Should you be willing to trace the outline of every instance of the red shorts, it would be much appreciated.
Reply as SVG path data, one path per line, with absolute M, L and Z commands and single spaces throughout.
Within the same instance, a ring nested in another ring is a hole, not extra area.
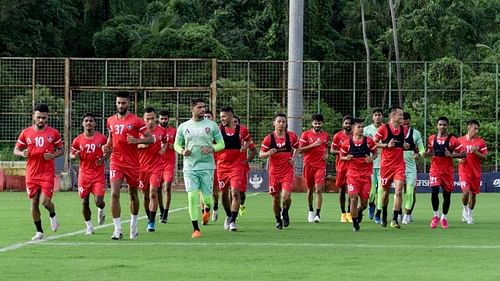
M 348 192 L 350 196 L 357 195 L 358 195 L 363 199 L 368 199 L 370 194 L 371 186 L 371 176 L 361 176 L 360 177 L 356 177 L 350 178 L 349 176 L 347 180 L 348 186 Z
M 112 182 L 116 182 L 116 181 L 125 179 L 129 186 L 129 188 L 138 188 L 139 186 L 139 169 L 135 168 L 114 167 L 111 163 L 110 168 L 110 181 Z
M 307 188 L 312 188 L 315 186 L 319 186 L 324 185 L 325 181 L 326 172 L 326 168 L 319 168 L 304 164 L 303 173 L 303 174 Z
M 41 191 L 47 198 L 52 199 L 53 194 L 54 190 L 54 181 L 47 181 L 37 180 L 36 182 L 34 181 L 26 182 L 26 189 L 28 196 L 30 199 L 34 198 L 37 193 L 41 190 Z
M 248 183 L 248 178 L 250 170 L 250 168 L 246 166 L 245 166 L 242 171 L 241 185 L 240 192 L 246 192 Z
M 105 194 L 105 179 L 101 177 L 93 179 L 86 178 L 82 177 L 78 177 L 78 191 L 81 199 L 82 198 L 86 198 L 91 193 L 95 195 L 96 196 L 102 196 L 102 198 Z
M 221 171 L 221 169 L 217 170 L 217 175 L 219 191 L 223 192 L 222 191 L 229 187 L 236 190 L 241 190 L 241 185 L 242 167 L 235 167 L 234 169 L 230 170 L 229 171 L 225 169 Z
M 343 169 L 337 170 L 336 177 L 336 181 L 335 185 L 338 187 L 343 187 L 347 186 L 347 168 L 345 168 Z
M 291 193 L 293 190 L 293 185 L 294 177 L 293 170 L 292 172 L 287 174 L 284 176 L 278 177 L 271 175 L 269 175 L 269 193 L 272 195 L 281 192 L 282 189 Z
M 162 171 L 161 169 L 157 169 L 155 170 L 141 171 L 139 174 L 139 188 L 143 191 L 148 191 L 150 187 L 159 188 L 161 184 L 162 176 Z
M 175 162 L 167 162 L 163 170 L 163 182 L 170 183 L 172 184 L 175 171 Z
M 480 192 L 480 177 L 469 175 L 463 175 L 459 174 L 459 179 L 462 192 L 469 191 L 473 194 L 479 194 Z
M 453 192 L 454 189 L 453 184 L 454 182 L 453 173 L 434 174 L 430 173 L 429 176 L 429 183 L 430 187 L 439 187 L 441 186 L 447 192 Z
M 394 167 L 381 167 L 380 170 L 380 181 L 383 189 L 387 190 L 390 189 L 391 185 L 395 180 L 399 180 L 405 182 L 406 177 L 405 176 L 405 167 L 403 164 L 402 166 Z

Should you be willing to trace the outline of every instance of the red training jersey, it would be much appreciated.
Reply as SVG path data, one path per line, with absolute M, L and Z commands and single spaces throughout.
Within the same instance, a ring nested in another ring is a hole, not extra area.
M 334 150 L 340 151 L 341 148 L 346 141 L 348 142 L 349 140 L 350 135 L 347 134 L 343 131 L 339 131 L 333 136 L 332 140 L 331 149 Z M 335 155 L 336 161 L 336 171 L 340 171 L 347 168 L 347 163 L 344 162 L 346 161 L 341 161 L 340 158 L 340 154 Z
M 166 133 L 167 135 L 166 129 L 160 126 L 156 126 L 150 131 L 155 141 L 151 144 L 148 144 L 146 148 L 138 148 L 140 169 L 142 171 L 151 171 L 161 169 L 163 169 L 163 158 L 160 154 L 162 143 L 166 143 Z
M 404 151 L 403 147 L 393 147 L 389 148 L 383 148 L 380 157 L 380 167 L 390 167 L 394 168 L 401 167 L 405 167 L 404 155 Z M 385 143 L 389 141 L 388 138 L 391 133 L 394 136 L 398 136 L 401 132 L 401 128 L 403 128 L 403 134 L 405 137 L 408 133 L 408 128 L 403 126 L 399 126 L 395 129 L 392 124 L 389 124 L 391 132 L 388 131 L 387 125 L 383 125 L 378 128 L 377 132 L 373 138 L 374 142 L 378 142 L 381 141 Z
M 112 164 L 119 165 L 126 168 L 137 169 L 139 165 L 138 149 L 136 144 L 129 144 L 127 141 L 127 136 L 130 135 L 136 138 L 139 138 L 141 133 L 147 132 L 147 126 L 143 120 L 135 115 L 129 112 L 124 119 L 118 119 L 117 113 L 107 119 L 107 127 L 112 139 L 112 152 L 110 160 Z
M 176 128 L 171 126 L 164 128 L 166 131 L 166 138 L 165 143 L 166 141 L 167 147 L 165 153 L 162 158 L 163 160 L 163 164 L 165 165 L 168 163 L 175 164 L 176 156 L 175 150 L 173 149 L 173 145 L 175 141 L 176 132 Z M 168 147 L 172 145 L 172 149 Z
M 319 140 L 321 141 L 321 145 L 313 148 L 307 151 L 303 152 L 304 157 L 303 159 L 304 163 L 313 167 L 322 168 L 326 168 L 326 160 L 322 157 L 327 153 L 329 138 L 328 133 L 324 131 L 316 132 L 313 128 L 302 133 L 299 143 L 300 147 L 304 147 L 313 144 Z
M 43 130 L 35 130 L 35 125 L 23 129 L 17 140 L 16 147 L 20 150 L 28 149 L 27 165 L 26 170 L 26 182 L 39 181 L 54 181 L 55 173 L 55 163 L 54 159 L 50 160 L 44 160 L 44 153 L 53 153 L 57 149 L 61 149 L 63 146 L 61 138 L 58 130 L 47 125 Z
M 295 133 L 290 131 L 285 131 L 288 133 L 290 141 L 291 151 L 278 152 L 270 156 L 269 165 L 269 175 L 277 177 L 284 177 L 291 172 L 293 174 L 293 166 L 288 163 L 293 154 L 293 149 L 298 149 L 298 139 Z M 271 134 L 273 135 L 276 143 L 276 149 L 281 150 L 286 150 L 286 137 L 285 133 L 281 138 L 274 132 L 265 137 L 262 142 L 260 151 L 266 152 L 271 149 Z
M 453 173 L 453 158 L 444 156 L 432 156 L 430 171 L 431 175 L 432 174 Z M 461 152 L 462 146 L 456 137 L 452 136 L 449 142 L 449 149 L 453 152 Z M 427 147 L 427 151 L 433 151 L 433 146 L 436 135 L 431 135 L 428 139 Z M 442 137 L 437 138 L 437 143 L 441 145 L 445 143 L 448 136 Z
M 480 177 L 481 171 L 481 161 L 478 156 L 472 153 L 472 147 L 476 147 L 478 152 L 484 155 L 488 154 L 487 146 L 484 140 L 480 137 L 476 137 L 472 139 L 468 139 L 467 135 L 466 135 L 459 138 L 458 140 L 462 146 L 463 150 L 465 150 L 466 154 L 466 158 L 464 159 L 464 163 L 459 163 L 459 175 L 468 175 L 478 177 Z
M 355 178 L 365 176 L 370 176 L 373 172 L 373 162 L 369 163 L 365 163 L 365 157 L 355 158 L 354 157 L 348 161 L 342 161 L 347 163 L 348 170 L 347 171 L 347 176 Z M 367 138 L 367 144 L 369 151 L 373 154 L 377 153 L 377 145 L 373 139 L 369 137 L 365 137 Z M 348 139 L 341 148 L 341 155 L 345 156 L 349 154 L 350 146 L 350 142 Z M 356 147 L 360 147 L 363 143 L 363 138 L 358 141 L 353 139 L 353 143 Z
M 87 138 L 84 133 L 77 136 L 73 141 L 71 146 L 71 150 L 73 154 L 79 152 L 80 165 L 79 166 L 79 177 L 83 177 L 85 179 L 104 178 L 105 167 L 104 162 L 98 165 L 97 161 L 103 157 L 102 146 L 106 144 L 107 141 L 107 137 L 99 132 L 95 132 L 93 136 Z
M 236 165 L 242 165 L 241 158 L 241 153 L 242 153 L 240 149 L 227 149 L 228 143 L 226 143 L 226 148 L 218 153 L 217 162 L 217 169 L 230 169 L 228 170 L 234 169 Z M 251 137 L 247 128 L 241 125 L 240 124 L 239 138 L 238 142 L 240 146 L 245 142 L 251 141 Z M 223 127 L 219 126 L 220 129 L 225 131 L 225 134 L 230 137 L 236 133 L 236 128 Z

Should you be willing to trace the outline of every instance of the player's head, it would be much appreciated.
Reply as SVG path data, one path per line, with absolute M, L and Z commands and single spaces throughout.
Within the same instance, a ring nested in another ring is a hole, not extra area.
M 118 114 L 123 115 L 124 115 L 127 113 L 130 101 L 129 93 L 127 92 L 118 92 L 116 95 L 116 105 Z
M 82 117 L 82 125 L 85 131 L 93 131 L 95 128 L 95 118 L 94 114 L 90 112 L 86 112 Z
M 274 116 L 273 121 L 273 125 L 275 129 L 275 131 L 280 131 L 278 132 L 285 131 L 287 127 L 287 118 L 286 114 L 282 113 L 278 113 Z
M 401 107 L 397 106 L 394 106 L 389 108 L 389 115 L 391 122 L 401 124 L 403 120 L 403 111 Z
M 380 108 L 374 108 L 372 111 L 372 120 L 374 124 L 379 125 L 383 122 L 383 110 Z
M 363 119 L 355 118 L 353 119 L 352 120 L 352 129 L 353 135 L 361 136 L 363 135 L 364 125 L 364 121 Z
M 48 117 L 49 109 L 47 105 L 45 104 L 39 104 L 34 107 L 32 118 L 34 123 L 37 128 L 42 129 L 45 127 L 48 122 Z
M 234 115 L 233 118 L 233 122 L 235 125 L 239 125 L 241 124 L 240 119 L 238 116 Z
M 349 115 L 345 115 L 342 120 L 342 130 L 346 131 L 347 132 L 351 132 L 351 126 L 353 117 Z
M 480 125 L 478 121 L 474 119 L 472 119 L 467 122 L 467 128 L 469 136 L 472 137 L 476 136 L 478 134 Z
M 324 118 L 321 114 L 317 113 L 312 115 L 312 125 L 313 129 L 317 132 L 320 132 L 322 129 L 323 124 L 324 120 Z
M 439 133 L 443 134 L 448 132 L 449 120 L 447 117 L 442 116 L 438 118 L 437 123 L 437 128 Z
M 154 108 L 152 107 L 147 107 L 144 109 L 144 113 L 143 117 L 145 122 L 148 126 L 149 129 L 155 128 L 153 127 L 156 126 L 156 112 Z
M 225 106 L 221 108 L 220 113 L 220 121 L 223 126 L 230 126 L 233 124 L 234 112 L 231 106 Z
M 410 113 L 406 112 L 403 112 L 403 118 L 402 125 L 407 126 L 409 126 L 410 125 L 411 117 Z
M 192 113 L 192 117 L 196 120 L 200 120 L 204 118 L 204 115 L 206 111 L 206 104 L 204 99 L 200 98 L 194 98 L 190 100 L 190 105 Z
M 169 117 L 170 112 L 166 109 L 159 111 L 159 124 L 163 127 L 165 128 L 168 127 Z

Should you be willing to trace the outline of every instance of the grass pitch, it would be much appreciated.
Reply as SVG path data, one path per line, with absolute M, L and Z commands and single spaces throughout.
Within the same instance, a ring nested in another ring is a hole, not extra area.
M 120 241 L 111 241 L 112 227 L 110 209 L 106 207 L 106 225 L 96 228 L 94 236 L 83 236 L 84 226 L 78 193 L 55 193 L 54 200 L 61 227 L 57 233 L 51 233 L 47 211 L 41 212 L 46 239 L 37 244 L 29 242 L 34 230 L 25 193 L 4 193 L 0 194 L 1 209 L 0 254 L 0 280 L 198 280 L 428 280 L 500 280 L 500 270 L 497 265 L 500 257 L 499 194 L 480 194 L 474 216 L 476 224 L 468 225 L 461 222 L 461 196 L 454 193 L 449 214 L 449 229 L 429 229 L 432 213 L 429 194 L 418 194 L 414 215 L 415 221 L 410 225 L 403 225 L 401 229 L 383 228 L 367 218 L 366 213 L 359 233 L 353 233 L 351 225 L 339 223 L 338 194 L 325 194 L 320 224 L 306 223 L 307 213 L 305 194 L 295 193 L 290 213 L 291 227 L 281 231 L 275 230 L 270 197 L 266 193 L 247 197 L 248 214 L 239 220 L 239 230 L 235 233 L 223 230 L 223 211 L 221 207 L 219 221 L 202 227 L 202 239 L 191 240 L 192 227 L 187 212 L 187 197 L 185 193 L 174 193 L 168 224 L 158 224 L 156 233 L 146 233 L 146 220 L 141 206 L 140 235 L 136 241 L 128 240 L 128 223 L 123 223 L 124 239 Z M 129 219 L 128 194 L 122 193 L 122 220 Z M 93 220 L 96 225 L 96 212 L 94 207 Z

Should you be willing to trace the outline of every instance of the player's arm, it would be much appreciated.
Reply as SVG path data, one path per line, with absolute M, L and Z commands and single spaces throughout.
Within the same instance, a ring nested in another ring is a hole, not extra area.
M 71 160 L 74 160 L 79 158 L 79 152 L 80 154 L 79 148 L 76 142 L 74 140 L 70 149 L 70 153 L 69 155 Z
M 16 156 L 21 157 L 27 158 L 28 156 L 28 149 L 26 148 L 22 149 L 24 148 L 18 148 L 17 144 L 14 148 L 13 154 Z
M 319 138 L 318 140 L 310 144 L 304 146 L 300 146 L 298 149 L 300 154 L 301 153 L 306 152 L 314 148 L 322 145 L 322 142 Z M 305 142 L 302 138 L 301 141 L 300 139 L 301 144 Z
M 274 148 L 270 148 L 270 137 L 268 136 L 266 136 L 262 142 L 261 147 L 259 153 L 259 158 L 260 158 L 264 159 L 269 157 L 276 153 L 278 151 Z
M 453 136 L 453 146 L 454 148 L 452 153 L 449 153 L 449 152 L 446 148 L 445 151 L 446 156 L 453 158 L 465 158 L 466 156 L 466 151 L 462 148 L 464 148 L 462 144 L 455 138 Z
M 130 135 L 127 135 L 127 142 L 130 144 L 151 144 L 155 142 L 155 140 L 150 131 L 148 129 L 141 133 L 143 134 L 144 138 L 137 138 Z
M 341 148 L 339 155 L 340 155 L 340 159 L 343 161 L 350 161 L 353 157 L 353 155 L 348 154 L 348 150 L 347 150 L 343 148 Z
M 185 149 L 185 141 L 184 136 L 182 133 L 178 133 L 175 138 L 174 145 L 174 150 L 179 154 L 185 156 L 189 156 L 191 155 L 191 151 L 187 149 L 187 145 Z M 182 132 L 181 130 L 180 132 Z
M 215 141 L 216 142 L 209 147 L 204 147 L 200 150 L 205 154 L 219 152 L 225 148 L 225 144 L 221 133 L 220 130 L 217 125 L 214 126 L 213 135 Z
M 424 157 L 429 157 L 433 156 L 433 146 L 432 148 L 433 139 L 431 135 L 428 139 L 427 148 L 425 152 L 423 154 Z
M 64 154 L 64 150 L 63 147 L 56 147 L 54 152 L 52 153 L 48 152 L 44 153 L 44 159 L 47 160 L 51 160 L 61 156 Z

